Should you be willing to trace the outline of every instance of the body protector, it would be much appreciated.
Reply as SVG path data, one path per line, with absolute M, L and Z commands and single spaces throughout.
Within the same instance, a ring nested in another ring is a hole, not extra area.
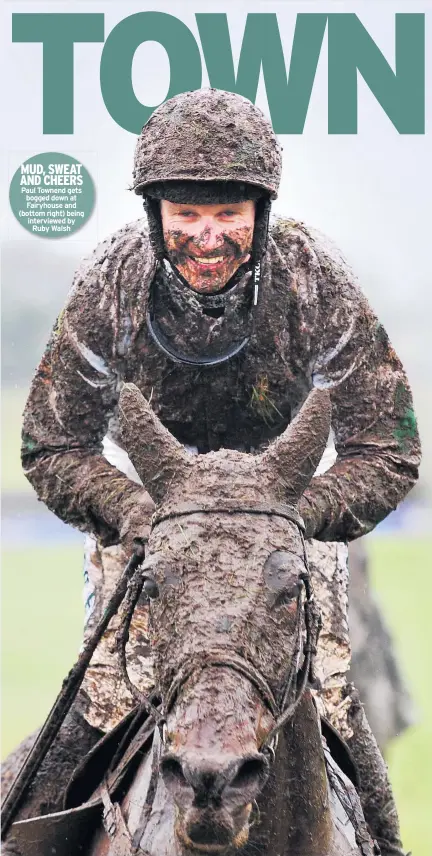
M 147 322 L 152 337 L 164 353 L 176 361 L 196 365 L 214 365 L 229 359 L 238 354 L 248 342 L 253 322 L 251 309 L 257 304 L 262 258 L 266 250 L 271 200 L 277 196 L 281 172 L 281 150 L 271 125 L 260 110 L 246 99 L 233 93 L 212 89 L 203 89 L 178 95 L 158 108 L 143 128 L 135 151 L 134 191 L 143 195 L 153 248 L 159 261 L 163 262 L 170 287 L 161 294 L 157 288 L 161 278 L 156 278 L 150 298 Z M 251 257 L 248 263 L 241 266 L 224 288 L 216 294 L 196 294 L 166 257 L 160 212 L 160 199 L 187 204 L 226 204 L 248 200 L 256 201 L 255 222 Z M 185 349 L 175 350 L 169 341 L 178 340 L 178 300 L 184 306 L 190 303 L 190 322 Z M 223 326 L 224 333 L 216 348 L 209 346 L 209 316 L 214 318 L 213 327 Z M 163 319 L 158 308 L 164 306 Z

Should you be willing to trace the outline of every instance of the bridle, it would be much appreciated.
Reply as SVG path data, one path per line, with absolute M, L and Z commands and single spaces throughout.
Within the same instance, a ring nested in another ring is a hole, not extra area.
M 162 744 L 164 744 L 166 717 L 182 685 L 197 671 L 213 666 L 227 667 L 245 677 L 255 686 L 274 717 L 275 723 L 258 750 L 274 759 L 277 736 L 286 723 L 290 720 L 299 704 L 308 685 L 314 683 L 313 662 L 321 625 L 321 617 L 314 598 L 304 536 L 304 523 L 295 506 L 280 504 L 250 503 L 246 506 L 239 506 L 237 502 L 226 500 L 219 502 L 210 498 L 199 503 L 185 503 L 172 508 L 165 506 L 157 509 L 152 519 L 151 532 L 163 521 L 197 513 L 216 513 L 278 516 L 297 524 L 302 541 L 305 571 L 299 575 L 299 587 L 297 598 L 295 647 L 289 670 L 277 699 L 264 677 L 249 661 L 235 654 L 219 651 L 209 652 L 180 671 L 169 689 L 161 711 L 154 705 L 158 695 L 157 690 L 147 697 L 132 683 L 127 670 L 126 649 L 132 617 L 139 599 L 144 594 L 149 602 L 159 595 L 157 580 L 142 567 L 145 557 L 145 542 L 137 542 L 136 549 L 91 636 L 83 647 L 78 660 L 72 668 L 34 745 L 10 789 L 2 806 L 2 840 L 4 840 L 27 790 L 37 773 L 77 694 L 92 656 L 110 621 L 122 605 L 122 615 L 115 642 L 122 674 L 129 690 L 141 709 L 145 709 L 158 727 Z M 139 839 L 144 832 L 151 810 L 160 767 L 157 758 L 152 767 L 149 794 L 140 823 L 131 843 L 134 853 L 140 852 Z M 111 819 L 115 810 L 105 784 L 102 793 L 105 807 L 104 818 L 108 835 L 116 834 Z M 298 659 L 302 650 L 304 655 L 302 666 L 298 669 Z M 305 642 L 302 646 L 303 627 L 305 631 Z
M 181 668 L 169 688 L 163 701 L 162 713 L 131 683 L 127 673 L 123 644 L 122 668 L 128 687 L 138 702 L 146 708 L 160 729 L 163 743 L 166 719 L 182 686 L 194 675 L 212 666 L 226 667 L 247 678 L 255 687 L 273 716 L 275 723 L 258 750 L 266 753 L 273 759 L 277 736 L 286 723 L 291 719 L 302 698 L 307 686 L 315 684 L 313 664 L 321 625 L 321 615 L 315 601 L 307 555 L 304 534 L 304 523 L 295 506 L 277 503 L 273 504 L 254 502 L 240 506 L 236 500 L 216 500 L 206 497 L 197 504 L 192 502 L 158 507 L 152 519 L 151 532 L 162 522 L 198 513 L 211 514 L 243 514 L 277 516 L 296 524 L 301 537 L 303 550 L 304 572 L 300 574 L 297 596 L 295 639 L 293 656 L 281 689 L 276 696 L 265 678 L 251 662 L 234 653 L 216 649 L 196 657 Z M 117 635 L 119 641 L 126 641 L 134 608 L 143 589 L 147 592 L 149 601 L 158 596 L 158 587 L 155 578 L 143 569 L 138 568 L 130 583 L 129 608 L 125 610 L 123 620 Z M 299 669 L 298 662 L 303 651 L 303 663 Z M 305 633 L 305 639 L 303 644 L 303 629 Z
M 127 670 L 125 650 L 134 609 L 143 591 L 147 594 L 148 603 L 160 595 L 156 579 L 142 567 L 137 567 L 128 585 L 123 616 L 116 638 L 120 664 L 126 684 L 138 704 L 146 709 L 158 728 L 160 737 L 157 748 L 153 747 L 152 764 L 147 796 L 138 826 L 132 837 L 129 833 L 120 810 L 115 820 L 115 809 L 105 783 L 102 788 L 102 797 L 104 804 L 103 823 L 108 836 L 114 840 L 121 828 L 126 838 L 125 856 L 137 854 L 149 855 L 139 846 L 148 824 L 156 793 L 160 761 L 166 734 L 166 719 L 182 687 L 193 676 L 210 667 L 228 668 L 247 678 L 257 690 L 274 718 L 274 725 L 257 750 L 266 758 L 267 763 L 275 760 L 277 742 L 280 731 L 292 717 L 301 701 L 308 684 L 314 684 L 313 662 L 321 626 L 321 615 L 314 598 L 304 536 L 304 523 L 296 508 L 290 505 L 253 502 L 241 507 L 235 500 L 216 501 L 209 497 L 197 504 L 192 502 L 159 507 L 153 516 L 151 524 L 151 532 L 162 522 L 195 514 L 242 514 L 278 516 L 296 524 L 301 537 L 305 570 L 299 577 L 296 614 L 295 643 L 289 669 L 277 698 L 261 672 L 249 661 L 232 652 L 213 650 L 195 658 L 180 669 L 163 699 L 162 712 L 153 704 L 156 693 L 146 696 L 131 682 Z M 304 656 L 302 666 L 298 669 L 298 662 L 302 649 Z M 303 628 L 305 632 L 305 641 L 303 645 Z

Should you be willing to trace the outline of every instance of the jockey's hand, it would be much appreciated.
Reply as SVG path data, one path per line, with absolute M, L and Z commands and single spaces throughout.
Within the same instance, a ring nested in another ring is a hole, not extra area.
M 134 501 L 130 508 L 125 514 L 120 531 L 120 540 L 123 547 L 127 553 L 132 553 L 135 547 L 134 542 L 135 539 L 145 542 L 149 539 L 151 524 L 151 518 L 155 509 L 155 505 L 150 496 L 144 489 L 140 494 L 134 496 Z

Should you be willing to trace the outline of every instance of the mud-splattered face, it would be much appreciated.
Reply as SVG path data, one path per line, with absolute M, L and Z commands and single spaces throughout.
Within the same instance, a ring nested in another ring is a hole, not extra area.
M 252 247 L 253 233 L 255 217 L 255 203 L 251 200 L 227 204 L 203 205 L 188 205 L 161 200 L 161 215 L 165 245 L 170 259 L 193 289 L 202 293 L 213 293 L 222 289 L 240 266 L 249 260 Z

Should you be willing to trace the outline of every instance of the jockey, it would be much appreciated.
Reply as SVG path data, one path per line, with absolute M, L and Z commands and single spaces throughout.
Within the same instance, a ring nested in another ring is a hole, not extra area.
M 281 168 L 281 150 L 271 126 L 260 110 L 238 95 L 213 89 L 203 89 L 178 95 L 157 108 L 144 127 L 136 145 L 133 190 L 143 197 L 146 218 L 127 225 L 101 244 L 77 271 L 72 292 L 56 325 L 33 382 L 24 415 L 22 456 L 25 473 L 40 497 L 60 518 L 87 533 L 86 551 L 87 635 L 91 632 L 130 555 L 134 537 L 146 538 L 154 505 L 121 447 L 117 421 L 118 396 L 123 382 L 135 382 L 170 433 L 192 451 L 203 453 L 223 447 L 254 453 L 283 432 L 314 386 L 330 389 L 336 461 L 321 467 L 305 492 L 299 506 L 306 525 L 309 562 L 324 620 L 316 665 L 321 685 L 316 702 L 348 743 L 360 771 L 362 808 L 372 833 L 386 856 L 402 853 L 398 819 L 387 771 L 354 687 L 345 680 L 351 658 L 347 622 L 347 543 L 372 530 L 404 497 L 416 481 L 420 450 L 410 390 L 401 364 L 342 255 L 321 233 L 293 219 L 275 218 L 269 227 L 270 202 L 277 197 Z M 38 775 L 21 817 L 59 809 L 59 792 L 81 756 L 134 705 L 122 681 L 112 649 L 115 620 L 95 653 L 78 697 Z M 152 684 L 152 664 L 146 644 L 147 611 L 138 603 L 130 638 L 128 661 L 132 680 L 146 692 Z

